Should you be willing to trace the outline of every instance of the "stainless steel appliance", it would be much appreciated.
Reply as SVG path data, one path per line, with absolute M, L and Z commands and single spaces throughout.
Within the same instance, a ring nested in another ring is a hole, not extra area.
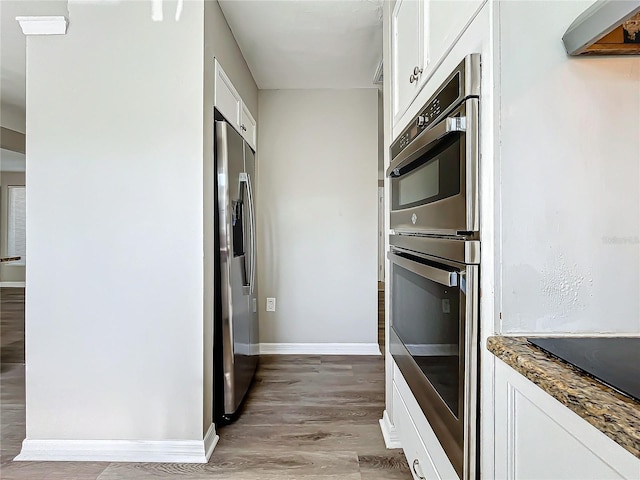
M 438 91 L 432 96 L 412 123 L 405 129 L 391 146 L 391 163 L 387 173 L 391 180 L 391 202 L 390 227 L 397 232 L 452 235 L 468 235 L 479 230 L 478 190 L 478 128 L 480 76 L 480 55 L 469 55 L 447 79 Z
M 234 420 L 240 405 L 250 386 L 258 361 L 258 326 L 256 272 L 256 228 L 254 198 L 252 181 L 255 177 L 255 154 L 243 139 L 226 121 L 215 121 L 215 149 L 217 214 L 215 223 L 219 232 L 217 244 L 216 281 L 217 288 L 214 330 L 214 416 L 219 423 Z
M 391 147 L 392 161 L 387 173 L 391 180 L 390 259 L 390 352 L 458 475 L 465 480 L 477 478 L 479 474 L 476 444 L 478 396 L 478 328 L 480 257 L 478 187 L 478 139 L 480 67 L 480 55 L 470 55 L 463 60 Z
M 460 478 L 475 479 L 477 468 L 477 454 L 476 450 L 478 370 L 477 366 L 479 271 L 479 242 L 474 240 L 458 240 L 406 235 L 391 235 L 391 247 L 388 257 L 390 261 L 391 294 L 389 347 L 392 356 Z

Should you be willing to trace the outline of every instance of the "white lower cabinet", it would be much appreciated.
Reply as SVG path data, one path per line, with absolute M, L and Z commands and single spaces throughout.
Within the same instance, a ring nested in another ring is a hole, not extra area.
M 640 479 L 640 461 L 630 453 L 502 361 L 496 360 L 495 377 L 495 479 L 522 480 L 573 480 Z
M 414 479 L 419 480 L 459 480 L 458 476 L 434 433 L 399 370 L 394 365 L 393 396 L 393 422 L 396 429 L 405 455 Z

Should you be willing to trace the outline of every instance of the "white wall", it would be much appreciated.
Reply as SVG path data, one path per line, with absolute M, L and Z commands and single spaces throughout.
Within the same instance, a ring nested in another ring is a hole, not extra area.
M 257 209 L 258 221 L 260 315 L 261 343 L 377 343 L 377 216 L 378 110 L 377 89 L 356 90 L 267 90 L 259 92 L 258 175 Z M 265 297 L 277 297 L 277 312 L 265 313 Z
M 203 209 L 202 205 L 203 45 L 203 1 L 186 1 L 180 20 L 176 22 L 165 4 L 165 21 L 152 22 L 149 2 L 69 2 L 70 27 L 67 36 L 27 38 L 27 170 L 28 184 L 27 239 L 28 248 L 26 322 L 26 439 L 125 440 L 202 440 L 203 362 Z
M 521 1 L 501 3 L 500 58 L 502 72 L 500 165 L 502 180 L 502 308 L 502 333 L 521 333 L 640 332 L 640 151 L 640 57 L 568 58 L 560 39 L 571 22 L 593 2 L 589 1 Z
M 215 206 L 214 199 L 214 133 L 213 129 L 214 77 L 214 56 L 218 60 L 245 102 L 255 118 L 257 118 L 258 106 L 258 89 L 239 48 L 226 22 L 217 0 L 204 0 L 204 72 L 203 161 L 204 185 L 203 193 L 204 255 L 204 327 L 203 331 L 204 353 L 204 378 L 203 431 L 207 431 L 212 422 L 213 360 L 214 280 L 215 251 L 214 246 L 216 233 L 214 229 Z

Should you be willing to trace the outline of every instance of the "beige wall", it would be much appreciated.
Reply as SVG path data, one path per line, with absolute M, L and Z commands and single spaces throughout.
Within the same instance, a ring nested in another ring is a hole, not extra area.
M 259 94 L 259 148 L 257 209 L 258 223 L 260 339 L 262 343 L 377 343 L 377 237 L 378 89 L 353 90 L 261 90 Z M 276 313 L 265 312 L 266 297 L 277 297 Z
M 258 89 L 246 63 L 216 0 L 205 0 L 204 5 L 204 99 L 203 161 L 204 179 L 203 197 L 204 251 L 204 380 L 204 399 L 203 428 L 205 433 L 212 422 L 213 327 L 214 305 L 214 260 L 215 256 L 214 245 L 215 236 L 214 231 L 214 165 L 213 151 L 214 147 L 213 130 L 214 66 L 213 58 L 216 57 L 255 118 L 257 118 L 258 106 Z
M 27 48 L 27 141 L 29 190 L 27 224 L 28 251 L 26 312 L 27 370 L 26 422 L 27 442 L 40 439 L 158 441 L 157 453 L 179 441 L 201 441 L 203 388 L 202 167 L 203 79 L 203 3 L 195 0 L 186 2 L 179 22 L 166 12 L 164 22 L 152 22 L 149 2 L 69 2 L 70 27 L 66 36 L 30 36 Z M 88 450 L 88 457 L 102 453 Z
M 0 172 L 0 256 L 7 256 L 8 201 L 8 186 L 25 186 L 25 173 L 21 172 Z M 25 267 L 22 265 L 0 264 L 0 282 L 25 282 Z

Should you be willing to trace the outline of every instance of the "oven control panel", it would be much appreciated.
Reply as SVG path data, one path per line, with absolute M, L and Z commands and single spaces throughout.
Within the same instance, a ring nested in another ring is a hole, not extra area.
M 449 111 L 463 100 L 463 95 L 461 83 L 461 72 L 456 72 L 444 86 L 430 99 L 419 113 L 391 146 L 391 157 L 394 158 L 416 138 L 421 133 L 439 120 L 445 111 Z

